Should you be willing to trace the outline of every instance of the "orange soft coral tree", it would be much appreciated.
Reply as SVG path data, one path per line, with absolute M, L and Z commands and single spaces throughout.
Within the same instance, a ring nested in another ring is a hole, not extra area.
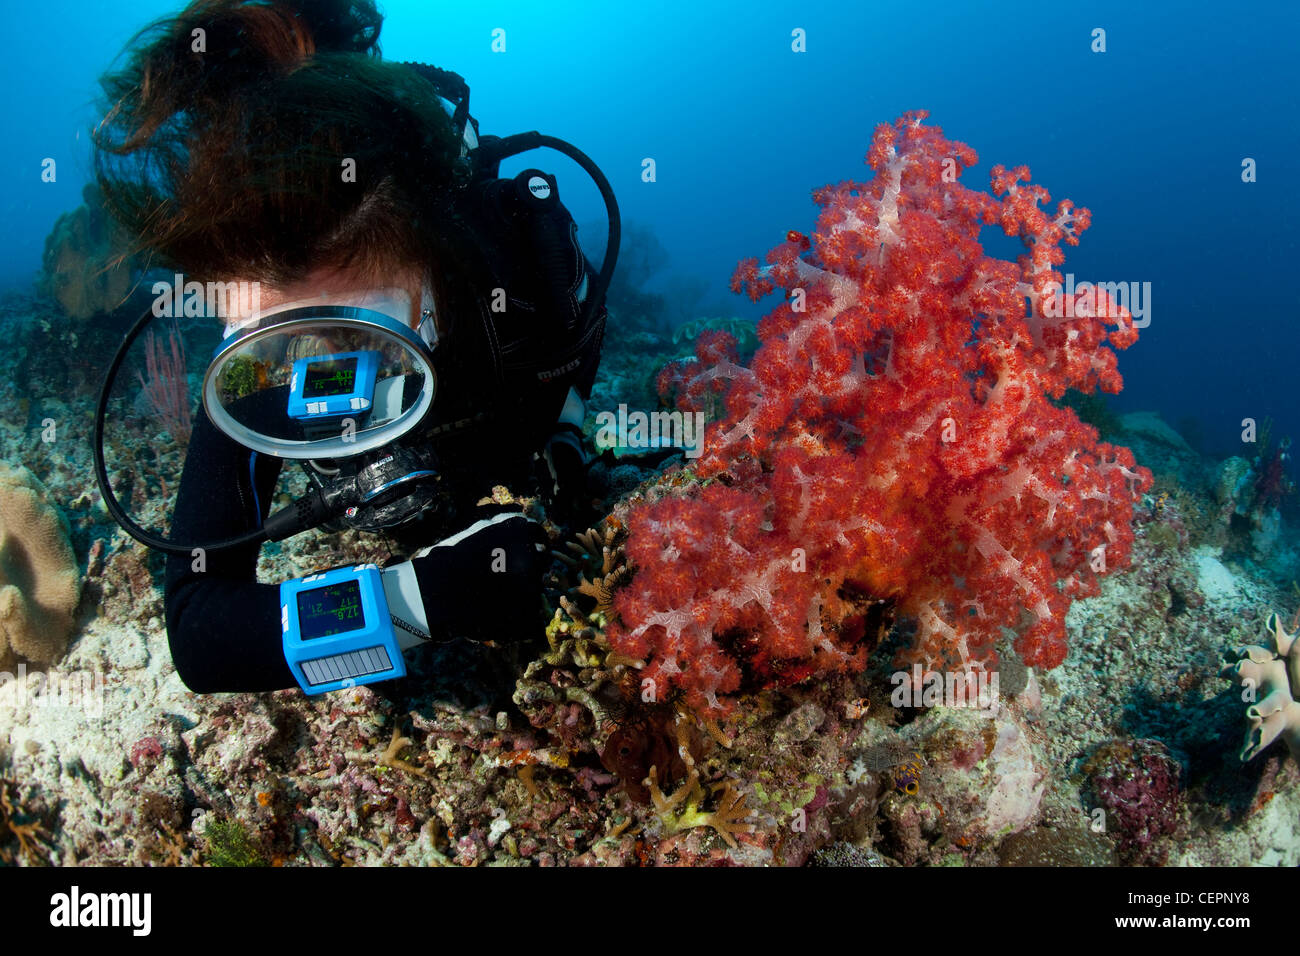
M 1051 403 L 1068 389 L 1120 391 L 1115 354 L 1138 336 L 1129 313 L 1094 287 L 1061 291 L 1062 243 L 1076 245 L 1090 214 L 1063 201 L 1050 213 L 1046 189 L 1028 184 L 1028 169 L 992 169 L 992 195 L 964 187 L 957 177 L 977 160 L 970 147 L 946 140 L 921 111 L 878 128 L 866 160 L 875 174 L 868 182 L 824 187 L 813 196 L 822 210 L 811 238 L 793 232 L 766 259 L 741 262 L 732 287 L 757 299 L 780 288 L 786 299 L 759 324 L 760 347 L 749 367 L 740 366 L 728 335 L 702 336 L 695 360 L 665 369 L 660 383 L 686 409 L 724 408 L 708 429 L 695 483 L 630 510 L 627 552 L 636 572 L 617 598 L 611 645 L 648 663 L 643 675 L 702 709 L 725 708 L 725 694 L 749 683 L 771 686 L 863 664 L 865 647 L 851 594 L 891 599 L 920 626 L 904 661 L 934 668 L 979 670 L 996 661 L 993 645 L 1006 628 L 1018 634 L 1016 649 L 1028 664 L 1051 669 L 1066 657 L 1064 617 L 1071 599 L 1097 593 L 1097 576 L 1128 564 L 1133 504 L 1151 481 L 1127 449 L 1108 445 L 1070 410 Z M 996 224 L 1028 249 L 1016 264 L 987 256 L 979 241 L 980 227 Z

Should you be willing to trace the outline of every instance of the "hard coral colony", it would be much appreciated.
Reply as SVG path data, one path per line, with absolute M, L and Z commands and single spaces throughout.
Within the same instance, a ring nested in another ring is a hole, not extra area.
M 732 284 L 755 300 L 780 288 L 787 298 L 759 324 L 760 346 L 749 367 L 740 366 L 731 337 L 719 331 L 701 335 L 695 360 L 666 368 L 659 385 L 689 411 L 722 402 L 726 412 L 709 426 L 694 478 L 631 508 L 626 549 L 636 574 L 618 594 L 609 639 L 615 650 L 648 662 L 642 674 L 661 690 L 680 689 L 694 708 L 727 709 L 725 695 L 747 686 L 780 686 L 817 674 L 864 666 L 863 597 L 889 600 L 920 623 L 904 661 L 937 668 L 991 669 L 1003 627 L 1017 630 L 1016 650 L 1029 665 L 1052 669 L 1066 657 L 1064 615 L 1072 599 L 1098 593 L 1098 577 L 1129 562 L 1133 505 L 1152 480 L 1127 449 L 1106 444 L 1070 410 L 1053 403 L 1069 389 L 1120 391 L 1116 353 L 1138 337 L 1130 313 L 1096 289 L 1061 292 L 1062 243 L 1075 245 L 1090 216 L 1066 200 L 1047 213 L 1048 192 L 1029 183 L 1028 168 L 992 168 L 992 195 L 966 188 L 956 178 L 977 161 L 973 149 L 948 140 L 918 111 L 877 129 L 867 157 L 874 178 L 819 189 L 817 229 L 808 240 L 797 233 L 767 254 L 767 265 L 744 261 Z M 980 227 L 996 223 L 1028 249 L 1016 264 L 986 255 L 978 239 Z

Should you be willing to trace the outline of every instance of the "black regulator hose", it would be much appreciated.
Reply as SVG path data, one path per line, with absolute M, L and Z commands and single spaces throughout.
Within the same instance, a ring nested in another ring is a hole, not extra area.
M 95 476 L 105 507 L 116 522 L 133 538 L 148 547 L 169 554 L 192 555 L 195 550 L 214 551 L 260 543 L 267 540 L 281 540 L 320 524 L 342 512 L 345 503 L 330 499 L 317 490 L 270 516 L 261 528 L 232 538 L 210 543 L 181 544 L 153 535 L 135 522 L 126 512 L 113 492 L 107 471 L 104 449 L 104 432 L 108 401 L 118 372 L 130 347 L 153 319 L 152 308 L 148 308 L 125 335 L 107 370 L 96 408 L 93 449 Z
M 93 448 L 95 475 L 106 509 L 118 524 L 132 537 L 146 546 L 164 553 L 190 555 L 196 550 L 213 551 L 284 539 L 338 517 L 350 503 L 316 488 L 305 497 L 269 516 L 262 527 L 238 536 L 216 542 L 180 544 L 151 534 L 129 517 L 112 491 L 104 456 L 104 429 L 109 397 L 118 372 L 130 347 L 154 317 L 149 307 L 126 334 L 107 370 L 96 408 Z M 583 313 L 583 327 L 589 327 L 599 314 L 616 265 L 621 239 L 621 220 L 618 205 L 609 182 L 597 165 L 583 151 L 562 140 L 533 130 L 503 138 L 485 137 L 474 152 L 478 168 L 494 168 L 504 159 L 537 148 L 550 148 L 569 156 L 593 179 L 605 203 L 608 221 L 608 236 L 601 267 L 590 288 Z
M 566 141 L 535 131 L 530 131 L 503 137 L 477 135 L 478 125 L 469 115 L 470 90 L 465 80 L 459 74 L 423 63 L 403 61 L 400 65 L 407 66 L 432 84 L 440 95 L 454 105 L 452 123 L 462 138 L 468 124 L 473 124 L 477 145 L 471 152 L 476 173 L 482 178 L 497 178 L 497 168 L 502 160 L 533 149 L 547 147 L 569 156 L 590 176 L 600 192 L 607 211 L 609 230 L 604 258 L 583 318 L 584 327 L 589 327 L 602 305 L 616 264 L 621 237 L 621 224 L 618 206 L 611 186 L 601 170 L 585 153 Z
M 583 318 L 583 327 L 589 327 L 603 305 L 617 260 L 621 239 L 621 219 L 618 204 L 608 180 L 598 166 L 581 150 L 563 140 L 535 131 L 530 131 L 501 138 L 485 137 L 474 152 L 476 163 L 480 169 L 494 169 L 502 160 L 533 149 L 547 147 L 571 157 L 592 179 L 600 193 L 606 208 L 608 223 L 608 236 L 601 267 L 587 296 Z

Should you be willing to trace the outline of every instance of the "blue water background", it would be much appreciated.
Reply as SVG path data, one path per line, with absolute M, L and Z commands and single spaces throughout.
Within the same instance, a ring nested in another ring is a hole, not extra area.
M 1038 183 L 1093 210 L 1093 225 L 1064 267 L 1079 279 L 1152 283 L 1152 324 L 1120 361 L 1126 384 L 1119 410 L 1157 408 L 1172 424 L 1195 419 L 1209 450 L 1252 454 L 1239 441 L 1242 418 L 1274 419 L 1276 434 L 1300 436 L 1295 367 L 1300 354 L 1297 240 L 1300 170 L 1300 5 L 1293 3 L 1214 4 L 872 3 L 434 3 L 392 0 L 383 34 L 385 57 L 433 62 L 465 75 L 484 133 L 537 129 L 571 140 L 591 155 L 611 179 L 627 220 L 651 227 L 672 256 L 661 287 L 690 274 L 707 282 L 699 310 L 750 316 L 762 312 L 725 290 L 737 259 L 762 254 L 789 230 L 812 228 L 811 188 L 864 174 L 862 159 L 874 125 L 923 107 L 950 137 L 973 145 L 982 161 L 963 181 L 983 187 L 991 164 L 1029 164 Z M 96 78 L 138 26 L 179 6 L 143 0 L 123 5 L 82 0 L 13 6 L 5 12 L 11 43 L 0 69 L 8 143 L 0 155 L 3 180 L 0 286 L 26 286 L 39 266 L 44 238 L 59 213 L 76 207 L 90 168 L 87 130 L 95 121 Z M 534 154 L 512 166 L 539 165 L 559 173 L 562 197 L 584 224 L 600 217 L 598 197 L 574 166 L 549 154 Z M 1242 183 L 1240 164 L 1248 156 L 1258 163 L 1258 182 Z M 58 160 L 57 183 L 40 182 L 43 158 Z M 1106 53 L 1090 52 L 1094 27 L 1106 30 Z M 655 159 L 657 181 L 642 182 L 642 160 Z M 794 28 L 806 30 L 806 53 L 791 50 Z M 491 51 L 493 29 L 505 29 L 506 52 Z

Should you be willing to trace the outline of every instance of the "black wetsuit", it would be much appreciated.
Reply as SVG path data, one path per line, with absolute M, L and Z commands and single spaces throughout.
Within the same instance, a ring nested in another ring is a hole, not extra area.
M 257 584 L 256 569 L 260 545 L 206 552 L 200 557 L 169 555 L 166 570 L 166 619 L 173 662 L 185 685 L 195 692 L 266 691 L 297 686 L 282 652 L 278 584 Z M 254 453 L 224 436 L 201 414 L 191 439 L 171 531 L 174 540 L 204 542 L 226 539 L 259 527 L 269 512 L 283 460 Z M 453 525 L 431 521 L 401 530 L 397 539 L 410 547 L 429 545 L 477 519 L 473 504 L 498 484 L 530 490 L 529 463 L 520 458 L 513 467 L 477 468 L 460 478 L 454 498 L 460 520 Z M 492 595 L 485 590 L 500 583 L 485 574 L 481 581 L 463 580 L 456 596 L 456 605 L 492 606 Z M 428 606 L 427 594 L 439 591 L 423 588 L 431 626 L 454 610 Z
M 449 296 L 450 333 L 438 349 L 438 391 L 430 418 L 435 423 L 457 422 L 487 412 L 485 423 L 438 438 L 435 446 L 460 516 L 457 526 L 407 528 L 404 543 L 425 546 L 474 522 L 473 504 L 496 484 L 505 484 L 517 492 L 537 476 L 536 456 L 546 444 L 571 386 L 586 400 L 595 374 L 604 322 L 603 306 L 597 322 L 574 322 L 590 266 L 576 244 L 572 222 L 561 205 L 553 223 L 575 252 L 567 258 L 568 274 L 558 277 L 529 255 L 528 241 L 514 222 L 476 222 L 482 243 L 503 261 L 490 263 L 491 285 L 481 281 Z M 278 585 L 255 582 L 259 545 L 204 553 L 202 571 L 195 556 L 169 555 L 165 576 L 166 620 L 173 661 L 183 682 L 194 692 L 260 692 L 297 686 L 283 656 Z M 222 434 L 201 413 L 191 437 L 170 534 L 174 541 L 210 542 L 228 539 L 258 527 L 268 514 L 283 461 L 255 454 Z M 511 368 L 512 358 L 548 350 L 535 342 L 559 342 L 556 361 L 571 366 L 572 343 L 582 340 L 581 361 L 561 375 L 538 375 L 535 369 Z M 457 603 L 491 602 L 490 588 L 500 584 L 488 576 L 458 579 Z M 503 314 L 491 315 L 481 293 L 498 285 L 511 291 L 509 309 Z M 449 610 L 432 606 L 420 577 L 431 628 L 448 619 Z M 557 286 L 568 290 L 570 302 L 547 307 Z

